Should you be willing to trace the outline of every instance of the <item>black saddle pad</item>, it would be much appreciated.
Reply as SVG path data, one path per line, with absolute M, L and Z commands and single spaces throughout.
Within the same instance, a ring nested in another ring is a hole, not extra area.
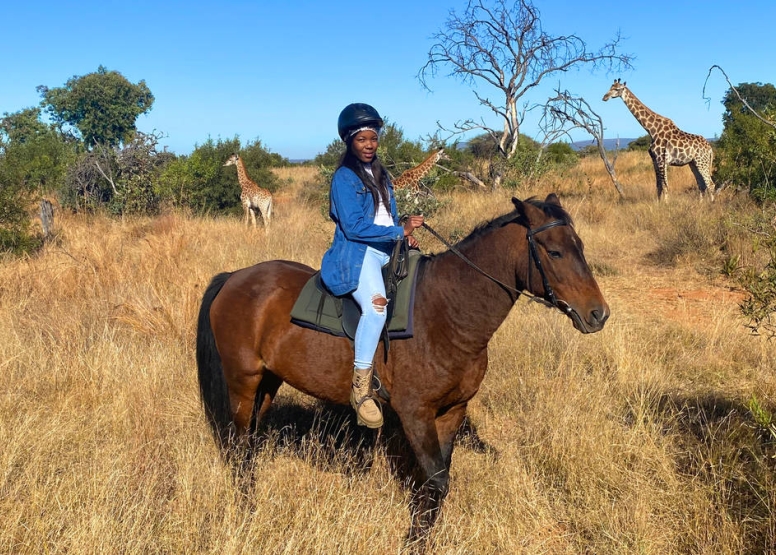
M 316 272 L 304 286 L 291 312 L 291 321 L 300 326 L 335 335 L 353 339 L 360 315 L 360 310 L 354 299 L 349 295 L 337 297 L 327 291 L 320 278 L 320 272 Z M 418 250 L 409 251 L 407 276 L 399 282 L 395 297 L 392 301 L 393 306 L 389 313 L 389 319 L 387 323 L 389 339 L 405 339 L 413 336 L 413 309 L 418 263 L 422 255 Z

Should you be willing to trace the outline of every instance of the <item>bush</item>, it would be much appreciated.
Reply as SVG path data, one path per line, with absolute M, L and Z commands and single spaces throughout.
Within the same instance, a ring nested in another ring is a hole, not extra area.
M 93 151 L 84 154 L 68 168 L 64 186 L 61 192 L 62 204 L 78 210 L 93 210 L 103 207 L 113 214 L 154 214 L 158 212 L 161 200 L 157 183 L 166 165 L 174 159 L 174 154 L 156 151 L 159 136 L 137 132 L 133 140 L 121 148 L 96 145 Z
M 197 145 L 191 155 L 178 158 L 166 165 L 159 178 L 157 187 L 160 195 L 166 202 L 189 208 L 198 213 L 242 214 L 240 198 L 241 190 L 235 166 L 223 167 L 226 161 L 233 153 L 239 153 L 249 178 L 259 186 L 274 193 L 279 187 L 279 180 L 270 168 L 291 164 L 288 160 L 275 153 L 268 152 L 257 139 L 241 148 L 239 139 L 235 138 L 225 141 L 220 139 L 216 142 L 209 138 L 203 145 Z
M 627 147 L 627 151 L 648 151 L 652 141 L 651 137 L 647 134 L 636 139 L 630 142 Z
M 3 174 L 2 168 L 4 160 L 0 157 L 0 252 L 5 252 L 20 255 L 32 252 L 38 249 L 42 243 L 42 238 L 32 233 L 30 219 L 26 208 L 29 198 L 19 186 L 10 181 Z
M 413 191 L 408 188 L 404 188 L 395 191 L 395 195 L 397 206 L 397 210 L 400 216 L 409 215 L 423 215 L 428 218 L 440 209 L 444 204 L 432 192 L 423 190 Z
M 759 202 L 776 201 L 776 124 L 770 125 L 757 117 L 746 107 L 731 88 L 727 93 L 723 102 L 726 110 L 723 116 L 724 128 L 721 136 L 716 145 L 716 170 L 713 178 L 718 186 L 724 184 L 749 191 L 750 195 Z M 738 94 L 747 99 L 748 104 L 762 116 L 772 122 L 776 122 L 776 87 L 769 85 L 742 83 L 737 86 Z
M 750 296 L 741 303 L 741 312 L 748 320 L 748 327 L 756 334 L 763 333 L 771 338 L 776 337 L 776 321 L 773 316 L 776 311 L 776 225 L 772 222 L 776 221 L 776 210 L 771 209 L 755 216 L 752 224 L 753 250 L 762 255 L 765 261 L 761 267 L 750 267 L 742 269 L 738 276 L 739 282 Z
M 565 169 L 572 167 L 578 162 L 579 157 L 569 143 L 561 142 L 550 144 L 546 149 L 544 157 L 547 162 L 552 168 Z

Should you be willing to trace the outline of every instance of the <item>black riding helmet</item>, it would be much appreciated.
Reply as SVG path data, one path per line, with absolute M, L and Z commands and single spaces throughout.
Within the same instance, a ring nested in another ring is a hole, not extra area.
M 375 127 L 379 129 L 383 127 L 383 121 L 376 109 L 369 105 L 364 103 L 352 103 L 344 108 L 340 114 L 338 120 L 338 133 L 342 140 L 346 141 L 348 132 L 354 129 L 367 126 Z

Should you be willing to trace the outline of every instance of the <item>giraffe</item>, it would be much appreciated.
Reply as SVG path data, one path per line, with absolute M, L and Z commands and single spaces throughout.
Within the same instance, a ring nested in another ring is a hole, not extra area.
M 715 186 L 711 177 L 713 158 L 713 151 L 709 142 L 702 136 L 688 133 L 679 129 L 672 120 L 654 112 L 645 105 L 626 87 L 626 83 L 616 79 L 608 92 L 604 95 L 603 100 L 620 97 L 637 120 L 652 138 L 649 152 L 655 170 L 658 201 L 667 197 L 667 166 L 681 166 L 689 164 L 695 178 L 702 198 L 705 193 L 713 202 Z
M 256 211 L 259 211 L 264 222 L 265 229 L 269 226 L 272 210 L 273 201 L 271 192 L 266 189 L 260 187 L 248 177 L 244 163 L 237 153 L 231 155 L 223 166 L 236 166 L 238 179 L 241 189 L 240 199 L 245 211 L 245 224 L 249 225 L 249 214 L 252 221 L 254 229 L 257 225 L 256 218 Z
M 393 185 L 396 190 L 408 187 L 414 192 L 419 191 L 420 185 L 420 179 L 424 177 L 436 164 L 440 160 L 449 160 L 442 147 L 427 157 L 422 163 L 415 167 L 407 170 L 398 177 L 392 181 Z

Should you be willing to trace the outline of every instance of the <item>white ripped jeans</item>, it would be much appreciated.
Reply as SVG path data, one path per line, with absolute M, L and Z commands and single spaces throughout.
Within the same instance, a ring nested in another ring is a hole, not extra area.
M 367 369 L 371 367 L 387 316 L 387 305 L 375 304 L 378 299 L 386 299 L 386 292 L 381 268 L 389 262 L 389 255 L 368 245 L 362 267 L 357 289 L 351 294 L 361 309 L 361 317 L 355 335 L 354 344 L 355 356 L 354 367 L 361 369 Z

